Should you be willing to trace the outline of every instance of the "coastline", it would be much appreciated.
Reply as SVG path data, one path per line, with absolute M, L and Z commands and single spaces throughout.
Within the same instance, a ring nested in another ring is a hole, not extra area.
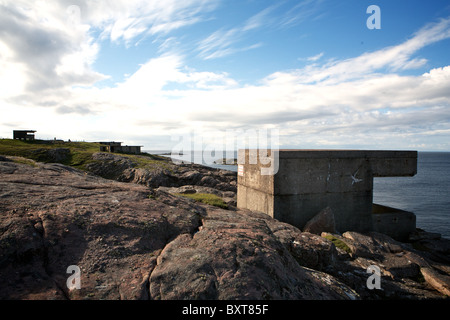
M 385 235 L 374 232 L 363 234 L 347 230 L 325 231 L 301 230 L 261 213 L 236 208 L 236 172 L 196 164 L 174 164 L 170 159 L 151 155 L 139 156 L 96 152 L 92 154 L 82 170 L 59 163 L 45 163 L 18 157 L 0 156 L 0 171 L 2 210 L 1 223 L 2 227 L 0 273 L 1 299 L 9 299 L 132 300 L 136 299 L 169 300 L 227 300 L 231 299 L 276 300 L 321 299 L 326 300 L 447 299 L 450 294 L 450 240 L 418 229 L 409 242 L 399 242 Z M 68 290 L 66 268 L 71 265 L 79 266 L 83 278 L 81 290 Z M 367 268 L 373 264 L 380 269 L 381 290 L 369 289 Z M 66 151 L 53 152 L 49 155 L 62 157 Z M 30 277 L 29 270 L 33 270 L 34 281 L 23 281 Z
M 407 211 L 415 213 L 417 217 L 417 226 L 428 231 L 442 234 L 443 237 L 450 239 L 450 214 L 448 211 L 448 204 L 446 200 L 450 196 L 448 192 L 450 189 L 450 178 L 444 179 L 442 176 L 439 180 L 433 177 L 440 176 L 440 172 L 450 172 L 450 157 L 450 152 L 419 152 L 417 176 L 411 177 L 387 178 L 375 178 L 373 195 L 375 203 L 381 204 Z M 425 167 L 429 157 L 436 154 L 445 157 L 445 162 L 449 164 L 447 169 L 438 168 L 434 169 Z M 202 163 L 202 165 L 209 167 L 237 172 L 237 165 L 209 164 Z M 425 192 L 427 193 L 427 198 L 423 197 L 419 199 L 417 196 Z M 418 188 L 426 182 L 429 182 L 425 189 Z M 145 152 L 159 154 L 160 151 L 153 151 L 149 150 Z M 167 156 L 170 158 L 170 151 L 165 150 Z M 219 161 L 227 157 L 218 157 Z M 238 154 L 235 151 L 235 160 Z

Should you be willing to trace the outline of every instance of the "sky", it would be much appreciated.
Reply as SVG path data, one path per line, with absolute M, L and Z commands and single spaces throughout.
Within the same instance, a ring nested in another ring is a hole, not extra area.
M 0 1 L 0 138 L 11 138 L 13 129 L 34 129 L 37 138 L 88 141 L 120 141 L 128 145 L 142 145 L 144 150 L 169 150 L 178 142 L 177 137 L 195 134 L 206 141 L 229 132 L 277 130 L 281 148 L 328 149 L 375 149 L 437 151 L 450 151 L 450 2 L 441 0 L 340 0 L 117 0 L 111 1 L 89 0 L 34 1 L 28 0 Z M 372 5 L 377 5 L 378 11 L 367 10 Z

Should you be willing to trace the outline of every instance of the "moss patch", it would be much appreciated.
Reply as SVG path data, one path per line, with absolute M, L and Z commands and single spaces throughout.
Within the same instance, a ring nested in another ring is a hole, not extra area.
M 223 201 L 221 197 L 218 196 L 213 194 L 200 193 L 197 193 L 193 194 L 176 194 L 177 196 L 181 196 L 189 198 L 194 200 L 200 202 L 211 205 L 226 209 L 228 208 L 228 205 Z
M 350 254 L 353 252 L 351 250 L 345 242 L 332 235 L 329 234 L 323 237 L 331 241 L 336 247 L 341 249 L 345 251 Z

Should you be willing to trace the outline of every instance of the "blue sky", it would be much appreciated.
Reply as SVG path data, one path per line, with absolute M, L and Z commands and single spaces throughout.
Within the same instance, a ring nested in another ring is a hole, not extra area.
M 302 0 L 251 0 L 229 1 L 220 0 L 112 1 L 0 1 L 0 137 L 10 137 L 14 128 L 36 129 L 38 137 L 93 141 L 116 140 L 142 145 L 147 149 L 171 149 L 174 136 L 201 131 L 205 137 L 219 136 L 228 130 L 279 129 L 281 146 L 289 148 L 328 148 L 450 150 L 450 2 L 436 0 L 426 1 Z M 366 25 L 369 5 L 377 5 L 381 11 L 381 29 L 369 30 Z
M 164 37 L 139 36 L 128 44 L 111 42 L 109 38 L 102 41 L 98 58 L 93 67 L 103 73 L 114 76 L 109 80 L 119 82 L 124 80 L 124 75 L 136 71 L 140 64 L 147 62 L 149 58 L 157 56 L 167 50 L 174 50 L 186 56 L 185 63 L 194 69 L 218 72 L 227 71 L 233 78 L 252 83 L 276 71 L 303 67 L 308 63 L 307 59 L 322 54 L 322 59 L 343 59 L 350 58 L 368 51 L 372 51 L 404 41 L 416 31 L 430 22 L 450 15 L 450 4 L 444 6 L 442 1 L 383 1 L 377 2 L 382 12 L 382 28 L 378 30 L 369 30 L 366 26 L 366 21 L 370 15 L 366 13 L 367 7 L 375 2 L 354 0 L 340 1 L 231 1 L 219 3 L 215 11 L 202 22 L 177 30 Z M 202 53 L 201 42 L 216 33 L 224 38 L 230 35 L 228 40 L 222 47 L 219 43 Z M 432 55 L 437 67 L 445 61 L 447 44 L 440 49 L 428 50 L 427 55 Z M 254 29 L 245 30 L 245 25 L 252 21 L 256 22 Z M 170 46 L 161 48 L 166 41 Z M 209 57 L 215 54 L 219 58 Z M 427 70 L 422 69 L 415 72 Z

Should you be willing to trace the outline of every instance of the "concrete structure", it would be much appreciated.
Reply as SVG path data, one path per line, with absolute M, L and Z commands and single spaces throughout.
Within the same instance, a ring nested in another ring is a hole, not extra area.
M 98 142 L 101 144 L 100 149 L 101 152 L 116 152 L 116 150 L 120 149 L 121 145 L 122 142 Z
M 395 239 L 402 240 L 408 239 L 409 234 L 416 229 L 416 217 L 414 213 L 401 210 L 377 204 L 373 204 L 372 210 L 372 214 L 373 230 L 377 232 L 383 233 L 388 235 Z
M 351 231 L 367 232 L 376 230 L 388 234 L 386 226 L 397 216 L 397 228 L 404 227 L 403 231 L 398 232 L 402 234 L 415 230 L 415 219 L 406 225 L 402 225 L 404 211 L 383 209 L 383 214 L 373 215 L 373 177 L 414 176 L 417 171 L 417 151 L 375 151 L 353 150 L 277 150 L 270 155 L 270 162 L 260 161 L 259 157 L 255 157 L 256 150 L 239 150 L 238 157 L 238 178 L 237 207 L 263 212 L 281 221 L 289 223 L 302 229 L 307 221 L 327 206 L 331 207 L 335 215 L 336 227 L 340 232 Z M 261 175 L 262 169 L 275 163 L 278 156 L 278 171 L 273 175 Z M 410 217 L 410 213 L 405 213 Z
M 35 134 L 36 130 L 13 130 L 13 139 L 26 140 L 35 140 L 35 137 L 34 132 Z
M 141 146 L 122 146 L 121 143 L 123 142 L 98 142 L 101 144 L 100 149 L 101 152 L 112 152 L 125 153 L 140 154 L 141 152 Z
M 141 152 L 141 146 L 129 146 L 125 145 L 127 146 L 121 146 L 121 148 L 119 152 L 125 153 L 140 154 Z

